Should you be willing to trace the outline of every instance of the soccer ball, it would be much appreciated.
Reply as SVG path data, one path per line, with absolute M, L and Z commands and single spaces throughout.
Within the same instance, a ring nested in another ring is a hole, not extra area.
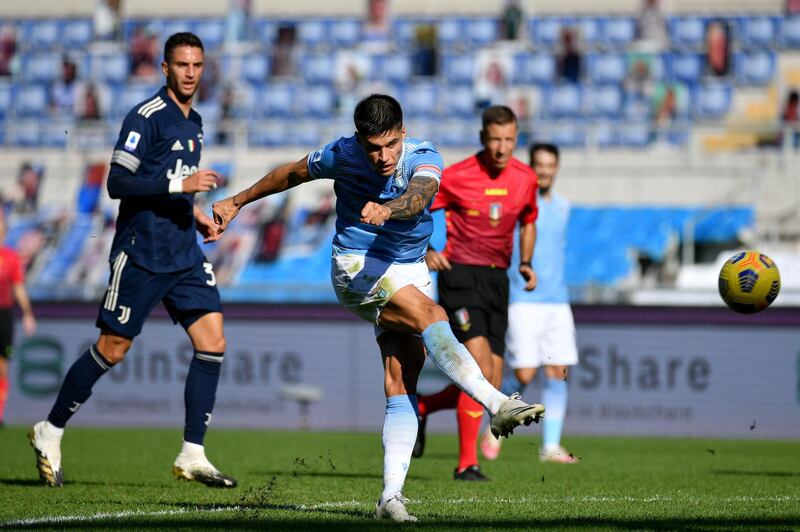
M 780 277 L 778 269 L 774 262 L 767 256 L 757 251 L 747 250 L 736 254 L 723 264 L 719 277 L 719 292 L 724 302 L 734 311 L 745 314 L 756 313 L 768 307 L 776 298 L 780 289 Z

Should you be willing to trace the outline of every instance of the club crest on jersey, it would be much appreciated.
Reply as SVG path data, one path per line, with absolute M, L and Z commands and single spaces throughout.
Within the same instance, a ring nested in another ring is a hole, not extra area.
M 465 306 L 456 310 L 454 314 L 455 320 L 460 329 L 465 332 L 469 331 L 471 327 L 471 323 L 469 313 Z
M 489 210 L 488 213 L 491 226 L 496 226 L 499 224 L 502 217 L 502 203 L 491 203 L 489 206 Z
M 183 160 L 180 158 L 178 158 L 174 168 L 168 170 L 166 175 L 168 179 L 172 180 L 175 179 L 183 179 L 194 173 L 198 171 L 198 167 L 196 165 L 190 166 L 183 164 Z
M 138 145 L 141 138 L 141 134 L 135 131 L 130 131 L 128 135 L 124 145 L 124 149 L 128 151 L 134 151 Z

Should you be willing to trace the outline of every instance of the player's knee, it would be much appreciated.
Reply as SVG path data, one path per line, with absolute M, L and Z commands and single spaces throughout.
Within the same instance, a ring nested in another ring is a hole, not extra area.
M 113 365 L 123 361 L 132 343 L 129 339 L 118 337 L 105 337 L 100 339 L 96 346 L 103 358 Z
M 203 351 L 208 351 L 218 353 L 223 353 L 226 351 L 227 343 L 226 338 L 222 335 L 211 339 L 206 342 L 204 342 Z
M 419 314 L 420 325 L 419 327 L 420 332 L 435 322 L 444 321 L 448 321 L 448 317 L 443 307 L 437 304 L 430 304 L 420 309 Z

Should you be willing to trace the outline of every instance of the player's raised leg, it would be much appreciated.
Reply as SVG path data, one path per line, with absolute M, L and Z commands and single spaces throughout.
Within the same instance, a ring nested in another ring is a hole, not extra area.
M 417 521 L 416 517 L 410 515 L 406 509 L 407 499 L 403 497 L 402 490 L 409 467 L 417 431 L 417 417 L 416 386 L 418 377 L 424 362 L 424 349 L 419 338 L 409 334 L 385 331 L 377 339 L 383 357 L 384 373 L 384 385 L 387 402 L 382 437 L 384 453 L 383 491 L 376 507 L 376 518 L 385 518 L 397 521 Z
M 237 480 L 220 472 L 208 459 L 205 454 L 204 439 L 208 426 L 211 421 L 218 383 L 226 345 L 226 341 L 223 332 L 223 316 L 221 312 L 208 312 L 192 321 L 192 317 L 183 322 L 194 346 L 194 355 L 191 361 L 186 380 L 184 393 L 185 409 L 185 422 L 182 448 L 173 465 L 173 473 L 176 478 L 184 480 L 194 480 L 213 487 L 231 488 L 237 486 Z
M 380 314 L 379 325 L 387 329 L 416 334 L 420 334 L 428 355 L 436 367 L 446 375 L 471 397 L 477 401 L 492 414 L 491 425 L 494 434 L 508 436 L 515 427 L 521 424 L 527 425 L 538 420 L 545 408 L 541 405 L 528 405 L 520 400 L 516 396 L 508 397 L 499 392 L 483 375 L 480 368 L 464 345 L 459 343 L 451 331 L 444 309 L 413 286 L 405 286 L 394 293 Z

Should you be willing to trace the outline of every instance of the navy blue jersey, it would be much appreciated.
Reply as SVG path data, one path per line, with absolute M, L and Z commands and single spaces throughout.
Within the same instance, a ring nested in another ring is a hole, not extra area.
M 112 166 L 108 187 L 112 197 L 119 197 L 121 201 L 111 256 L 111 261 L 123 250 L 136 265 L 156 273 L 168 273 L 187 269 L 196 265 L 203 255 L 197 243 L 193 206 L 194 194 L 169 193 L 169 181 L 175 179 L 184 179 L 198 170 L 202 145 L 202 119 L 191 109 L 188 119 L 167 93 L 165 86 L 153 97 L 135 106 L 125 118 L 111 160 Z M 122 188 L 112 184 L 115 174 L 114 165 L 118 165 L 133 174 L 133 187 Z

